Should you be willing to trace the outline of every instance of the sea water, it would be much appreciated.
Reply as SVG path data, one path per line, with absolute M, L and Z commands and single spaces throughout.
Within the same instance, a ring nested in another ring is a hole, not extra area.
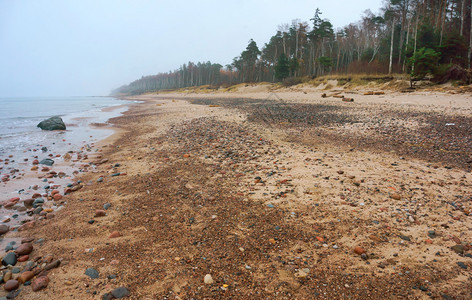
M 63 152 L 68 150 L 72 150 L 83 142 L 90 142 L 105 138 L 113 132 L 108 129 L 96 129 L 89 125 L 96 123 L 105 123 L 109 118 L 117 116 L 126 109 L 125 107 L 107 112 L 101 111 L 105 108 L 127 104 L 131 101 L 124 101 L 109 97 L 35 97 L 33 98 L 0 98 L 0 158 L 10 155 L 17 156 L 41 145 L 56 148 L 55 150 Z M 65 121 L 67 131 L 44 131 L 37 127 L 38 123 L 52 116 L 59 116 Z

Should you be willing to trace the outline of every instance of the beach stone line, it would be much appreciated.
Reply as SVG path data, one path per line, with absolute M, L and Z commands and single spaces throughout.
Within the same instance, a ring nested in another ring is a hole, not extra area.
M 58 116 L 55 116 L 48 119 L 42 121 L 36 126 L 44 130 L 66 130 L 66 126 L 62 119 Z

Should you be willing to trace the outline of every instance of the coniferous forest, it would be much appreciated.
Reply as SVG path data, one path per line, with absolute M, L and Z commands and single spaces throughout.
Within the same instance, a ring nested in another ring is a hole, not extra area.
M 210 62 L 189 62 L 170 72 L 147 76 L 116 89 L 113 93 L 137 94 L 148 92 L 206 85 L 213 87 L 228 86 L 239 83 L 287 81 L 299 82 L 304 78 L 311 78 L 331 74 L 386 74 L 399 73 L 408 74 L 413 78 L 420 79 L 425 77 L 436 78 L 445 78 L 450 70 L 460 74 L 467 73 L 470 68 L 472 39 L 472 1 L 460 0 L 387 0 L 378 15 L 366 10 L 357 23 L 349 24 L 338 30 L 334 29 L 330 21 L 319 9 L 315 10 L 311 19 L 306 21 L 294 20 L 290 23 L 279 25 L 274 34 L 264 45 L 258 45 L 251 39 L 245 49 L 226 66 Z

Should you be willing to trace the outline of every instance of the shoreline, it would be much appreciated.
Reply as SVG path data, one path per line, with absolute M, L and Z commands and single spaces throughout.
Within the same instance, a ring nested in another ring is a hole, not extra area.
M 38 212 L 39 218 L 54 218 L 54 213 L 63 208 L 65 203 L 62 197 L 67 185 L 78 181 L 77 175 L 81 172 L 88 172 L 87 167 L 84 170 L 82 162 L 86 162 L 87 155 L 92 156 L 97 156 L 90 151 L 101 151 L 99 145 L 104 140 L 108 139 L 119 131 L 108 124 L 102 123 L 102 126 L 87 125 L 91 129 L 106 130 L 112 132 L 105 137 L 94 142 L 97 138 L 90 136 L 88 141 L 76 142 L 73 150 L 65 151 L 61 151 L 56 148 L 52 150 L 41 151 L 39 144 L 38 149 L 32 149 L 37 153 L 54 160 L 54 166 L 42 165 L 34 162 L 30 159 L 25 158 L 23 162 L 14 162 L 19 159 L 18 155 L 9 156 L 18 168 L 11 179 L 1 183 L 0 191 L 3 195 L 1 213 L 4 217 L 0 222 L 10 227 L 9 230 L 23 230 L 26 223 L 33 222 L 35 215 L 30 213 L 31 208 L 36 208 L 35 203 L 32 204 L 31 198 L 43 198 L 47 201 L 42 206 L 47 213 L 45 214 Z M 5 247 L 12 241 L 18 242 L 16 238 L 12 238 L 7 235 L 3 236 L 0 242 L 0 252 L 3 256 Z M 100 110 L 108 113 L 125 109 L 129 104 L 119 104 L 104 108 Z M 70 119 L 74 121 L 82 121 L 90 119 L 90 117 L 77 117 Z M 38 179 L 45 181 L 42 185 L 52 187 L 43 191 Z M 59 189 L 58 195 L 54 198 L 51 192 Z M 37 155 L 32 158 L 38 160 L 40 157 Z M 74 127 L 72 123 L 67 126 Z M 3 167 L 9 167 L 8 163 Z M 23 156 L 27 154 L 25 150 Z M 75 128 L 72 130 L 81 130 Z
M 43 238 L 44 244 L 34 244 L 36 257 L 50 255 L 62 263 L 49 273 L 49 286 L 37 293 L 25 287 L 20 295 L 25 299 L 57 299 L 69 297 L 98 299 L 118 287 L 126 287 L 136 299 L 172 297 L 189 298 L 249 298 L 310 297 L 317 293 L 319 298 L 360 297 L 380 298 L 386 295 L 422 299 L 431 296 L 470 297 L 470 276 L 464 268 L 471 268 L 470 253 L 472 238 L 471 206 L 467 199 L 456 196 L 472 192 L 470 171 L 430 164 L 420 159 L 403 159 L 399 154 L 381 149 L 377 152 L 350 145 L 343 140 L 336 144 L 326 143 L 303 126 L 291 126 L 275 120 L 255 118 L 252 111 L 259 103 L 235 106 L 232 101 L 213 99 L 201 103 L 189 95 L 186 100 L 176 100 L 176 95 L 148 95 L 129 99 L 146 101 L 129 107 L 126 113 L 109 121 L 120 131 L 109 140 L 101 142 L 101 159 L 107 159 L 95 171 L 81 174 L 82 188 L 66 196 L 67 206 L 54 218 L 40 223 L 16 236 Z M 83 273 L 90 268 L 99 272 L 98 278 L 92 279 Z M 204 284 L 204 276 L 211 275 L 214 284 Z M 264 116 L 264 108 L 256 115 Z

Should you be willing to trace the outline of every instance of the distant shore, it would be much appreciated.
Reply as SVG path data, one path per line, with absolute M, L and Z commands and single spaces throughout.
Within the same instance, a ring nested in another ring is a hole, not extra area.
M 441 297 L 470 298 L 471 293 L 472 206 L 465 195 L 472 194 L 469 139 L 472 124 L 470 94 L 447 94 L 440 92 L 364 94 L 369 90 L 280 89 L 272 91 L 269 86 L 249 85 L 232 92 L 148 94 L 129 98 L 143 102 L 132 106 L 124 115 L 110 120 L 120 132 L 99 145 L 99 157 L 88 157 L 83 163 L 97 163 L 96 170 L 80 174 L 81 188 L 64 197 L 68 204 L 51 219 L 45 219 L 12 237 L 43 239 L 42 244 L 34 244 L 33 256 L 52 257 L 61 261 L 60 267 L 48 271 L 49 286 L 36 293 L 26 286 L 19 295 L 24 299 L 101 298 L 107 293 L 126 292 L 134 299 L 175 298 L 310 298 L 317 294 L 321 299 L 403 297 L 410 298 Z M 355 99 L 348 103 L 333 94 Z

